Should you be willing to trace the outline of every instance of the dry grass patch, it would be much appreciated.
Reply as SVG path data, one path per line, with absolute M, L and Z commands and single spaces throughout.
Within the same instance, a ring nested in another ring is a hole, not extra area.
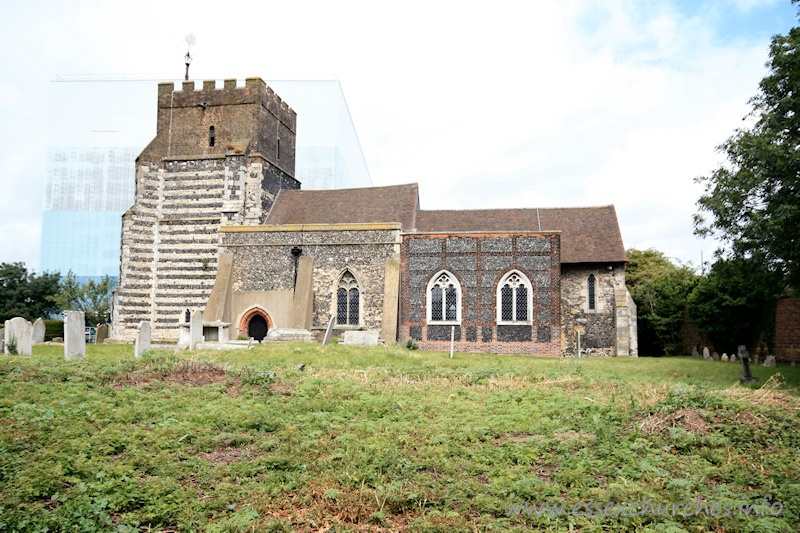
M 705 419 L 697 410 L 691 409 L 681 409 L 677 411 L 665 413 L 654 413 L 645 418 L 638 426 L 643 430 L 652 434 L 661 432 L 669 428 L 681 428 L 690 433 L 704 435 L 709 433 L 709 426 Z

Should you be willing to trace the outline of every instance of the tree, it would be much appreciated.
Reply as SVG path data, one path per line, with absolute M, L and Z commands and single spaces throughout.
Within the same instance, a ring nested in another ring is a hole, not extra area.
M 642 355 L 649 354 L 655 355 L 679 353 L 683 346 L 682 334 L 687 298 L 697 283 L 698 277 L 690 266 L 682 265 L 675 265 L 661 252 L 653 249 L 643 250 L 629 249 L 627 253 L 629 261 L 626 271 L 626 284 L 637 306 L 639 350 Z
M 57 292 L 60 277 L 59 273 L 50 273 L 46 272 L 37 276 L 34 272 L 29 273 L 22 262 L 0 264 L 0 324 L 6 320 L 19 316 L 31 321 L 41 317 L 46 317 L 58 310 L 49 297 Z
M 744 344 L 756 349 L 763 341 L 770 345 L 774 339 L 774 323 L 776 303 L 782 292 L 782 275 L 765 267 L 761 258 L 756 256 L 748 258 L 718 259 L 712 266 L 710 271 L 698 284 L 689 296 L 688 302 L 689 318 L 698 325 L 700 331 L 709 335 L 713 344 L 718 351 L 734 352 L 737 345 Z
M 786 35 L 776 35 L 771 42 L 767 76 L 761 80 L 758 93 L 749 101 L 752 107 L 750 116 L 756 120 L 751 127 L 739 129 L 718 148 L 727 157 L 727 162 L 708 175 L 695 180 L 704 185 L 704 192 L 698 201 L 699 213 L 695 215 L 695 234 L 719 236 L 728 246 L 729 257 L 758 256 L 775 270 L 783 273 L 792 287 L 800 287 L 800 28 L 795 27 Z
M 108 322 L 110 318 L 111 296 L 115 283 L 107 274 L 98 283 L 91 279 L 85 284 L 80 284 L 71 269 L 62 280 L 58 292 L 50 299 L 62 310 L 77 310 L 85 312 L 86 324 L 91 325 Z

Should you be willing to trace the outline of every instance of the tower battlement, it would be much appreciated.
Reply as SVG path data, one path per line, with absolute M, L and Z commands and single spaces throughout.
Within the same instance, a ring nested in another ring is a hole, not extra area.
M 215 80 L 204 80 L 199 90 L 193 81 L 184 81 L 178 87 L 172 82 L 160 83 L 158 87 L 157 133 L 155 138 L 143 151 L 138 159 L 142 163 L 160 164 L 165 158 L 189 158 L 226 155 L 232 152 L 262 158 L 293 177 L 295 169 L 296 112 L 259 78 L 246 78 L 244 86 L 238 86 L 236 79 L 226 79 L 220 88 Z

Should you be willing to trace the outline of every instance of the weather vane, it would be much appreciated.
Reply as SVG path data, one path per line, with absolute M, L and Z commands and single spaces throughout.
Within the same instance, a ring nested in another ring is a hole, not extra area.
M 190 47 L 195 44 L 196 40 L 194 35 L 190 33 L 190 34 L 186 35 L 185 40 L 187 44 L 187 51 L 185 57 L 185 65 L 186 67 L 185 80 L 189 81 L 189 68 L 192 58 L 190 54 Z

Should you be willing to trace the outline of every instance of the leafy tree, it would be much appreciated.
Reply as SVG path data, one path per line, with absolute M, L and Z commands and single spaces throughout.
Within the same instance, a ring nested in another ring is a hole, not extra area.
M 697 284 L 698 277 L 690 266 L 682 265 L 675 265 L 661 252 L 651 249 L 642 251 L 630 248 L 627 252 L 629 260 L 626 272 L 626 283 L 637 306 L 639 351 L 644 355 L 676 354 L 680 352 L 683 346 L 682 332 L 688 296 Z
M 0 264 L 0 323 L 17 316 L 32 320 L 41 317 L 46 317 L 59 310 L 49 298 L 57 292 L 60 277 L 59 273 L 50 273 L 46 272 L 37 276 L 34 272 L 29 272 L 22 262 Z
M 766 268 L 758 256 L 749 258 L 717 259 L 710 271 L 698 284 L 689 296 L 689 318 L 698 325 L 701 332 L 708 334 L 718 351 L 734 352 L 738 344 L 746 344 L 752 349 L 764 342 L 771 346 L 774 339 L 774 323 L 776 303 L 782 292 L 783 286 L 781 274 Z
M 85 284 L 80 284 L 77 280 L 75 274 L 70 270 L 61 282 L 59 290 L 51 299 L 62 310 L 78 310 L 84 312 L 86 323 L 92 326 L 99 323 L 106 323 L 110 318 L 111 296 L 115 283 L 107 274 L 98 283 L 91 279 Z
M 773 36 L 767 65 L 769 72 L 760 83 L 758 92 L 750 101 L 752 108 L 750 115 L 755 120 L 752 126 L 739 129 L 718 148 L 727 158 L 727 162 L 707 176 L 695 179 L 704 186 L 704 192 L 698 201 L 699 213 L 695 215 L 695 233 L 702 235 L 717 235 L 728 245 L 729 256 L 758 256 L 774 269 L 783 273 L 795 290 L 800 287 L 800 28 L 794 27 L 788 34 Z

